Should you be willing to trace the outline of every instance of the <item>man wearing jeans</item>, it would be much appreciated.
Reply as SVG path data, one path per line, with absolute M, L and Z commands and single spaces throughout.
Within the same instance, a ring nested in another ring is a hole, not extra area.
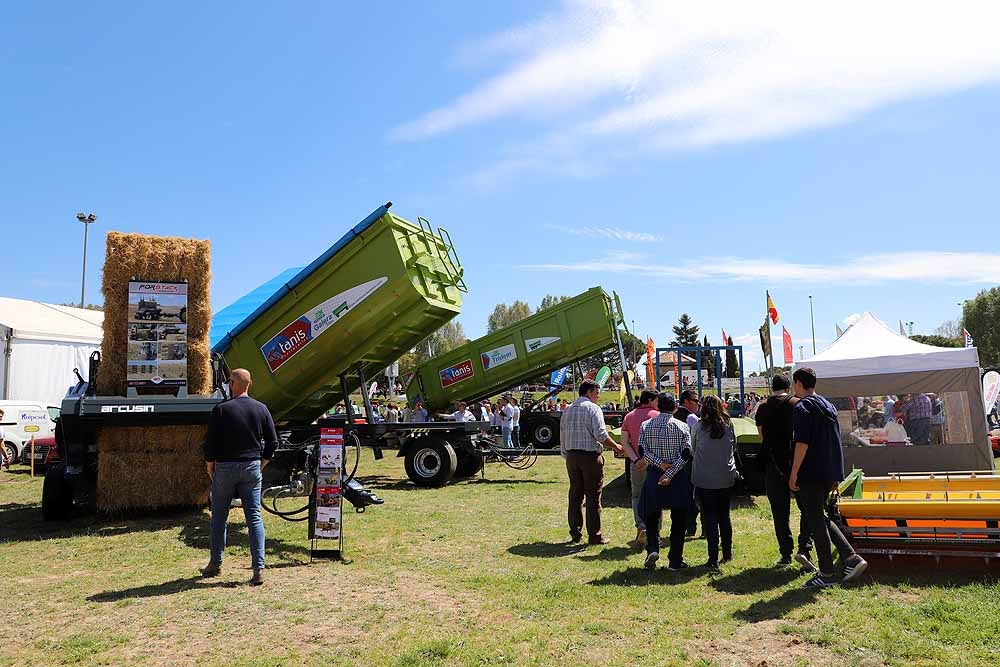
M 279 442 L 272 417 L 265 405 L 249 397 L 248 392 L 252 384 L 250 373 L 244 369 L 237 369 L 231 372 L 229 383 L 232 398 L 217 405 L 210 416 L 204 448 L 208 474 L 212 481 L 210 562 L 201 572 L 205 578 L 220 575 L 226 539 L 228 514 L 234 497 L 240 497 L 249 533 L 253 572 L 251 585 L 261 585 L 263 581 L 265 535 L 261 512 L 262 467 L 269 462 Z
M 637 548 L 645 547 L 646 533 L 645 521 L 639 510 L 639 501 L 646 474 L 639 468 L 637 463 L 643 458 L 638 450 L 638 443 L 641 424 L 647 420 L 659 415 L 657 408 L 657 393 L 650 390 L 644 390 L 639 399 L 639 404 L 624 417 L 621 433 L 621 444 L 625 454 L 630 463 L 631 500 L 635 525 L 637 532 L 632 544 Z
M 793 408 L 793 427 L 795 450 L 788 484 L 791 491 L 796 493 L 813 539 L 819 563 L 819 572 L 803 586 L 809 588 L 819 588 L 834 585 L 837 581 L 831 550 L 831 540 L 841 557 L 843 569 L 841 583 L 847 583 L 859 577 L 867 567 L 866 561 L 857 555 L 836 524 L 829 520 L 824 511 L 829 494 L 844 478 L 844 466 L 836 408 L 826 399 L 815 392 L 817 377 L 811 368 L 801 367 L 792 376 L 796 396 L 800 399 Z

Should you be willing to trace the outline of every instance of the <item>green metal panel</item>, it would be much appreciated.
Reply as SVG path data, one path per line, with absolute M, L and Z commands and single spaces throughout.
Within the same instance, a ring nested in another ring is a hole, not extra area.
M 420 399 L 432 411 L 445 411 L 455 400 L 479 400 L 616 345 L 617 325 L 622 319 L 611 298 L 601 287 L 595 287 L 571 299 L 425 362 L 416 369 L 407 389 L 407 395 L 411 404 Z
M 447 232 L 440 228 L 436 235 L 423 218 L 415 225 L 386 211 L 234 337 L 223 354 L 229 368 L 246 367 L 254 378 L 253 395 L 268 405 L 277 422 L 309 424 L 343 398 L 338 375 L 363 367 L 370 378 L 382 373 L 383 369 L 460 312 L 463 291 L 462 269 Z M 357 388 L 357 376 L 352 376 L 351 390 Z

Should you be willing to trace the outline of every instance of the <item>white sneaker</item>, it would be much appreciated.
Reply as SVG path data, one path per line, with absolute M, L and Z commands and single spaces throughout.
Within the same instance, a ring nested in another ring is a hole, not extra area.
M 647 556 L 644 562 L 644 568 L 651 570 L 655 569 L 659 556 L 659 552 L 650 552 Z
M 801 565 L 804 570 L 814 573 L 818 573 L 819 571 L 818 567 L 810 560 L 808 553 L 804 552 L 798 552 L 795 556 L 795 561 Z
M 864 559 L 859 556 L 855 556 L 847 562 L 850 564 L 845 565 L 843 578 L 841 581 L 842 584 L 846 584 L 860 577 L 868 567 L 868 563 Z M 849 563 L 854 560 L 853 564 Z

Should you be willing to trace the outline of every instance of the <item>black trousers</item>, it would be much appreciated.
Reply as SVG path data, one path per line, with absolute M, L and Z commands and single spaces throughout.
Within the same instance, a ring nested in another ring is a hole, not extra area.
M 683 561 L 683 553 L 686 529 L 689 513 L 687 508 L 670 510 L 670 545 L 668 553 L 668 565 L 677 565 Z M 645 518 L 646 530 L 646 552 L 650 553 L 659 551 L 660 532 L 663 514 L 663 510 L 656 510 L 647 514 Z
M 835 571 L 831 549 L 831 542 L 838 552 L 843 563 L 857 554 L 836 525 L 826 516 L 825 507 L 830 488 L 829 483 L 799 482 L 800 490 L 796 493 L 813 539 L 819 564 L 820 574 L 833 575 Z
M 696 493 L 701 505 L 702 526 L 707 540 L 708 556 L 708 562 L 718 565 L 719 557 L 720 537 L 723 557 L 727 559 L 732 558 L 733 548 L 733 532 L 730 514 L 731 500 L 731 489 L 704 489 L 698 488 Z
M 793 495 L 788 486 L 788 477 L 780 472 L 773 463 L 768 463 L 765 472 L 765 490 L 772 512 L 775 535 L 777 539 L 782 558 L 790 558 L 794 549 L 793 537 L 790 528 L 790 509 Z M 796 503 L 800 511 L 800 516 L 797 543 L 799 552 L 809 552 L 812 547 L 809 530 L 805 514 L 802 510 L 801 502 L 796 497 Z

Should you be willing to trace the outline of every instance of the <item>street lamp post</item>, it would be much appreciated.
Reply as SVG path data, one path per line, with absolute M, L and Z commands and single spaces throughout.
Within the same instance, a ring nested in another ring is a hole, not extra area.
M 812 349 L 814 356 L 816 353 L 816 348 L 815 329 L 813 309 L 813 299 L 812 295 L 809 295 L 810 313 L 812 336 Z
M 800 350 L 800 360 L 801 362 L 804 358 L 803 353 L 803 348 L 804 346 L 800 344 L 799 346 Z
M 94 213 L 86 214 L 80 212 L 76 214 L 76 219 L 80 222 L 84 224 L 85 231 L 83 251 L 83 262 L 80 305 L 81 309 L 85 307 L 85 292 L 86 276 L 87 254 L 88 237 L 89 225 L 96 221 L 97 217 Z
M 914 321 L 908 321 L 907 324 L 908 333 L 908 337 L 912 337 L 913 335 L 913 327 Z

